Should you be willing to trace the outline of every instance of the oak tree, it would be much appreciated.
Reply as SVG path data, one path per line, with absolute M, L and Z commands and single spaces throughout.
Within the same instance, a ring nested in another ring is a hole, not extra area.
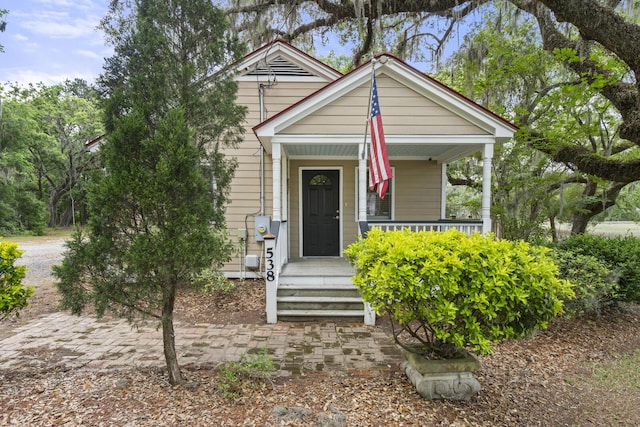
M 227 11 L 233 20 L 235 29 L 255 46 L 279 36 L 309 50 L 317 39 L 326 44 L 333 41 L 352 46 L 353 65 L 358 65 L 379 51 L 381 46 L 402 58 L 412 60 L 437 59 L 442 53 L 448 41 L 488 7 L 501 7 L 503 0 L 302 0 L 294 2 L 283 2 L 275 0 L 228 0 Z M 631 0 L 509 0 L 517 9 L 516 13 L 529 15 L 536 20 L 543 48 L 552 53 L 561 51 L 574 53 L 563 57 L 563 65 L 579 80 L 595 89 L 610 103 L 621 119 L 618 137 L 635 146 L 640 146 L 640 26 L 638 22 L 640 11 L 638 3 Z M 552 160 L 563 163 L 583 173 L 617 183 L 629 183 L 640 179 L 640 158 L 636 155 L 622 158 L 604 157 L 583 146 L 538 131 L 528 133 L 522 137 L 532 147 L 548 155 Z M 623 67 L 609 67 L 610 61 L 616 61 Z

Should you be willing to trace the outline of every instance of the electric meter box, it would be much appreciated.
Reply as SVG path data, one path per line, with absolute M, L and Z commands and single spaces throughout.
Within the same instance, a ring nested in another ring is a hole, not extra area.
M 245 264 L 246 268 L 251 269 L 258 269 L 260 266 L 260 258 L 256 255 L 252 255 L 250 254 L 245 256 Z
M 264 236 L 270 232 L 270 216 L 255 216 L 255 237 L 256 241 L 261 242 L 259 241 L 264 241 Z

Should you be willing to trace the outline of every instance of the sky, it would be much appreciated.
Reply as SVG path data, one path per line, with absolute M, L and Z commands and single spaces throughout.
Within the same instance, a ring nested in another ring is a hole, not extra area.
M 113 53 L 112 48 L 106 46 L 102 32 L 96 29 L 100 20 L 106 13 L 109 0 L 0 0 L 0 9 L 6 9 L 10 12 L 3 17 L 7 24 L 5 31 L 0 33 L 0 42 L 4 47 L 4 53 L 0 53 L 0 83 L 17 82 L 22 84 L 42 82 L 49 85 L 60 83 L 67 79 L 81 78 L 92 84 L 101 72 L 105 57 L 110 57 Z
M 4 46 L 4 53 L 0 53 L 0 84 L 17 82 L 23 84 L 43 82 L 48 85 L 61 83 L 68 79 L 81 78 L 92 84 L 102 71 L 104 58 L 112 56 L 114 50 L 105 44 L 104 36 L 97 26 L 106 13 L 109 0 L 0 0 L 0 9 L 6 9 L 10 12 L 3 18 L 8 22 L 5 31 L 0 33 L 0 44 Z M 321 46 L 317 53 L 321 55 L 327 54 L 330 48 Z M 339 53 L 348 53 L 349 49 L 332 46 Z
M 0 84 L 8 82 L 17 82 L 23 84 L 42 82 L 49 85 L 60 83 L 67 79 L 81 78 L 92 84 L 102 71 L 104 58 L 112 56 L 113 52 L 112 48 L 106 46 L 102 32 L 96 28 L 106 13 L 109 0 L 0 0 L 0 9 L 6 9 L 10 12 L 4 18 L 7 22 L 5 32 L 0 32 L 0 42 L 4 47 L 4 53 L 0 53 Z

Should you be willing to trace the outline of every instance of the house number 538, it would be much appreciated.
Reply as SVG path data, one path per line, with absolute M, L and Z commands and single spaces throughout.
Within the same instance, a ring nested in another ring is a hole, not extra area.
M 275 274 L 273 270 L 275 265 L 273 260 L 274 254 L 274 248 L 269 246 L 266 250 L 266 264 L 267 262 L 266 269 L 266 278 L 267 282 L 273 282 L 275 279 Z

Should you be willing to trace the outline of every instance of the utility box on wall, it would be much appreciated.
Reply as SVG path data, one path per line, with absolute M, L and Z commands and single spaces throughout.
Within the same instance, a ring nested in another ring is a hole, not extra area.
M 253 255 L 249 254 L 251 255 L 246 255 L 245 260 L 245 264 L 246 268 L 251 269 L 258 269 L 260 266 L 260 259 L 257 255 Z
M 270 216 L 255 216 L 255 237 L 256 241 L 261 242 L 259 241 L 264 241 L 264 235 L 270 232 Z

